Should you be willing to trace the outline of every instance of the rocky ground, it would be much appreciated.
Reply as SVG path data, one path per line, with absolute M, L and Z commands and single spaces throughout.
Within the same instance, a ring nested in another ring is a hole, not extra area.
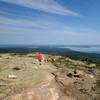
M 40 66 L 40 64 L 37 60 L 36 54 L 29 54 L 25 55 L 15 54 L 0 54 L 0 100 L 100 100 L 100 71 L 97 69 L 95 64 L 87 64 L 87 62 L 83 62 L 74 60 L 67 58 L 59 56 L 56 56 L 44 55 L 44 60 Z

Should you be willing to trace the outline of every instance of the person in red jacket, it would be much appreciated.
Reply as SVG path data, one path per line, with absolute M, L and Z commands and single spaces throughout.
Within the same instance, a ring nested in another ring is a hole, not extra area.
M 43 55 L 40 51 L 37 56 L 39 63 L 40 61 L 40 66 L 43 59 Z

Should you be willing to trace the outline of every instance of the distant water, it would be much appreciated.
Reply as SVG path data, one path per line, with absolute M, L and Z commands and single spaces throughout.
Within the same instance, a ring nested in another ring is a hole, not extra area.
M 67 48 L 77 51 L 91 53 L 96 53 L 100 54 L 100 45 L 96 45 L 90 46 L 92 45 L 88 46 L 90 45 L 86 46 L 85 45 L 81 46 L 83 45 L 77 46 L 73 45 L 75 46 L 63 46 L 60 48 Z
M 100 45 L 0 45 L 0 48 L 28 48 L 28 49 L 32 48 L 30 49 L 35 48 L 42 48 L 40 47 L 45 48 L 47 47 L 52 48 L 56 48 L 54 47 L 59 48 L 68 48 L 75 51 L 85 52 L 90 53 L 95 53 L 100 54 Z

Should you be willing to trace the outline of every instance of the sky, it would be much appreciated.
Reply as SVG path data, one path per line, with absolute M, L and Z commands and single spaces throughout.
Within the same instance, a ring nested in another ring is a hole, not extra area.
M 62 44 L 66 45 L 77 44 L 77 45 L 100 44 L 100 0 L 0 0 L 0 45 L 8 45 L 17 44 L 26 45 L 31 44 L 36 45 L 40 44 L 44 45 L 51 44 L 51 45 L 56 44 L 60 45 Z

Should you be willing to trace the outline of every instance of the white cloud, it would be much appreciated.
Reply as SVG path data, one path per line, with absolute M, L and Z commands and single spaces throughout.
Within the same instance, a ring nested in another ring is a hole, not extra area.
M 19 29 L 24 30 L 22 29 L 27 30 L 33 30 L 38 29 L 36 30 L 40 31 L 40 29 L 47 31 L 49 30 L 50 32 L 50 30 L 54 31 L 59 30 L 69 30 L 69 28 L 63 24 L 63 23 L 51 18 L 46 17 L 42 18 L 41 17 L 39 18 L 40 17 L 36 18 L 31 19 L 33 20 L 27 19 L 18 19 L 12 18 L 0 17 L 0 30 L 3 30 L 4 27 L 4 30 L 10 29 L 14 30 Z
M 45 20 L 40 18 L 36 18 L 31 20 L 25 19 L 12 19 L 14 18 L 10 19 L 12 18 L 0 17 L 0 29 L 4 28 L 3 27 L 7 29 L 8 28 L 15 28 L 13 29 L 17 28 L 21 28 L 19 29 L 23 28 L 21 29 L 26 28 L 29 30 L 30 28 L 30 30 L 34 30 L 35 28 L 40 29 L 47 29 L 51 27 L 52 28 L 53 23 L 52 23 L 45 19 Z
M 79 14 L 73 11 L 69 10 L 69 9 L 64 7 L 55 1 L 53 0 L 2 0 L 0 1 L 8 2 L 20 5 L 31 8 L 45 12 L 51 13 L 54 14 L 62 15 L 67 16 L 81 16 Z

